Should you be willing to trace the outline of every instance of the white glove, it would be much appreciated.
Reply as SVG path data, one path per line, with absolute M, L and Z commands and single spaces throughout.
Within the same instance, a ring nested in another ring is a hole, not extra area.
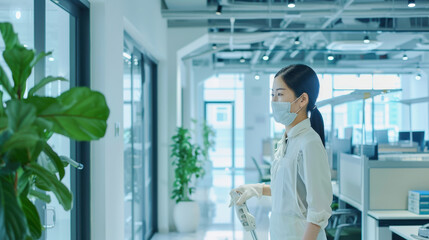
M 235 204 L 237 205 L 241 205 L 249 199 L 255 196 L 259 198 L 262 196 L 263 188 L 264 184 L 263 183 L 259 183 L 257 184 L 250 184 L 242 185 L 237 188 L 232 189 L 230 193 L 231 198 L 229 206 L 230 207 Z M 240 198 L 234 203 L 232 198 L 232 194 L 231 194 L 234 190 L 235 191 L 241 194 Z

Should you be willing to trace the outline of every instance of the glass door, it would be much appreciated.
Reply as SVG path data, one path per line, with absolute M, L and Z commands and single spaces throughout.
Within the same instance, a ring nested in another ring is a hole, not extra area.
M 216 131 L 216 135 L 214 140 L 216 143 L 216 147 L 214 150 L 210 150 L 209 154 L 213 163 L 213 167 L 216 169 L 235 169 L 235 149 L 234 142 L 235 144 L 234 133 L 234 102 L 205 102 L 205 117 L 208 125 L 212 126 Z
M 155 159 L 156 155 L 155 155 L 156 117 L 155 106 L 156 108 L 156 96 L 154 92 L 156 81 L 156 65 L 152 60 L 145 56 L 144 55 L 143 68 L 144 75 L 143 82 L 144 80 L 143 89 L 143 96 L 144 102 L 143 107 L 144 137 L 144 192 L 144 219 L 143 223 L 144 231 L 144 239 L 150 239 L 155 231 L 156 225 L 155 221 L 156 217 L 156 183 L 155 172 L 156 168 Z
M 142 239 L 143 235 L 143 208 L 142 204 L 144 199 L 143 190 L 143 138 L 144 130 L 142 92 L 142 66 L 141 55 L 126 48 L 123 53 L 124 63 L 124 172 L 125 170 L 124 178 L 125 228 L 125 239 Z
M 131 40 L 126 39 L 123 55 L 124 71 L 123 89 L 124 93 L 124 172 L 124 193 L 125 239 L 150 239 L 154 233 L 156 228 L 156 180 L 155 176 L 156 166 L 156 114 L 155 110 L 156 102 L 156 64 L 148 57 L 135 48 Z
M 52 55 L 45 59 L 45 76 L 61 76 L 71 80 L 71 36 L 70 25 L 75 19 L 66 11 L 50 1 L 46 0 L 46 4 L 45 47 L 46 51 L 53 51 Z M 43 223 L 45 230 L 41 239 L 52 240 L 62 239 L 66 240 L 71 239 L 71 211 L 65 211 L 59 203 L 53 193 L 49 193 L 51 196 L 51 203 L 42 205 L 43 213 Z M 71 157 L 71 143 L 70 139 L 58 134 L 54 134 L 48 142 L 55 151 L 60 155 Z M 60 81 L 48 84 L 44 89 L 43 95 L 47 96 L 56 97 L 70 88 L 70 82 Z M 66 174 L 62 181 L 71 190 L 71 176 L 70 165 L 65 170 Z

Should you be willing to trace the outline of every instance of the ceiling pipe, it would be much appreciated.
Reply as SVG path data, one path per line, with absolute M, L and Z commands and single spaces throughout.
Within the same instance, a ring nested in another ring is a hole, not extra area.
M 330 16 L 324 23 L 321 27 L 322 29 L 326 29 L 333 21 L 338 19 L 344 11 L 346 9 L 352 4 L 354 0 L 350 0 L 347 2 L 339 9 L 337 11 L 335 14 Z M 309 39 L 313 39 L 318 36 L 319 33 L 313 33 Z M 295 50 L 290 56 L 293 58 L 300 52 Z M 313 60 L 314 54 L 311 55 L 313 55 L 309 61 L 312 62 Z M 301 36 L 303 34 L 301 33 L 297 36 Z M 274 42 L 273 43 L 274 45 Z
M 287 10 L 292 11 L 302 11 L 325 10 L 330 10 L 338 8 L 338 5 L 334 3 L 318 1 L 317 3 L 307 2 L 301 2 L 295 6 L 292 10 L 284 3 L 271 3 L 272 8 L 284 11 Z M 363 10 L 386 9 L 409 9 L 406 3 L 399 1 L 394 1 L 388 2 L 367 2 L 361 3 L 357 2 L 350 6 L 349 10 Z M 268 11 L 270 7 L 269 0 L 266 2 L 241 2 L 233 0 L 224 0 L 220 1 L 222 5 L 228 6 L 228 8 L 238 10 L 263 10 Z M 419 8 L 429 8 L 429 2 L 425 1 L 426 2 L 419 2 L 418 5 Z
M 229 41 L 230 50 L 233 51 L 234 49 L 233 40 L 234 28 L 235 18 L 231 17 L 233 18 L 230 18 L 231 28 L 231 33 Z

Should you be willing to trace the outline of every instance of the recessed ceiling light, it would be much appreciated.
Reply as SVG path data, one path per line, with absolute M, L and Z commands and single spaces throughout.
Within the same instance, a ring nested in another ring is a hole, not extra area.
M 269 60 L 269 56 L 265 55 L 261 58 L 265 61 L 268 61 Z
M 327 58 L 329 61 L 333 61 L 334 60 L 334 56 L 331 54 L 329 54 Z
M 48 59 L 51 63 L 52 62 L 55 60 L 53 57 L 49 57 Z
M 416 6 L 415 1 L 416 0 L 408 0 L 408 7 L 412 8 Z
M 295 0 L 288 0 L 288 6 L 289 8 L 293 8 L 297 5 L 295 5 Z
M 221 15 L 222 13 L 222 5 L 219 5 L 217 6 L 216 15 Z
M 300 38 L 298 37 L 297 36 L 294 42 L 295 45 L 299 45 L 301 42 L 300 43 Z
M 405 53 L 402 58 L 402 60 L 407 61 L 408 59 L 408 57 Z
M 421 74 L 417 74 L 415 77 L 416 80 L 421 80 Z
M 20 20 L 18 19 L 20 19 L 22 14 L 21 11 L 16 11 L 15 15 L 16 19 Z
M 259 80 L 260 79 L 260 75 L 259 74 L 255 74 L 255 77 L 254 75 L 255 80 Z
M 363 42 L 367 44 L 370 43 L 370 40 L 368 35 L 367 34 L 364 38 Z
M 241 62 L 239 63 L 244 63 L 246 61 L 244 57 L 241 57 L 239 61 Z

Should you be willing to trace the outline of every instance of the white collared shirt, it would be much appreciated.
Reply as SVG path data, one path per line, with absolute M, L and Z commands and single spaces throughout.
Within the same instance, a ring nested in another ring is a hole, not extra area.
M 327 154 L 319 135 L 313 130 L 309 119 L 305 119 L 289 130 L 287 140 L 284 136 L 278 144 L 271 171 L 271 181 L 272 211 L 270 221 L 270 234 L 272 240 L 301 240 L 304 234 L 307 222 L 311 222 L 321 227 L 317 240 L 325 240 L 326 236 L 324 230 L 331 215 L 332 191 L 330 170 L 328 162 Z

